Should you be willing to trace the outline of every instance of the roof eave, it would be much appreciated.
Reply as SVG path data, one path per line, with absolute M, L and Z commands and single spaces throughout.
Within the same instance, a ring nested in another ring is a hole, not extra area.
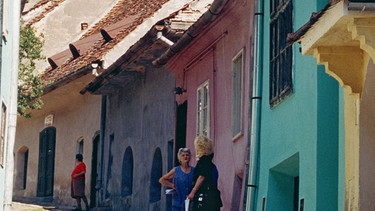
M 178 1 L 171 1 L 167 3 L 157 12 L 150 18 L 145 21 L 134 30 L 121 41 L 113 48 L 101 58 L 103 63 L 103 68 L 105 71 L 89 84 L 80 91 L 81 95 L 87 92 L 87 91 L 94 94 L 98 94 L 97 90 L 102 86 L 109 81 L 108 79 L 113 76 L 117 74 L 122 70 L 117 69 L 130 61 L 135 60 L 131 58 L 133 58 L 141 52 L 138 51 L 146 45 L 152 45 L 156 37 L 155 25 L 161 21 L 168 18 L 164 14 L 173 14 L 180 9 L 185 7 L 192 0 L 180 0 Z M 148 30 L 145 34 L 145 32 L 148 28 Z
M 151 28 L 158 22 L 163 19 L 167 18 L 165 14 L 171 14 L 180 9 L 184 7 L 184 5 L 192 1 L 190 0 L 180 0 L 178 1 L 170 1 L 167 3 L 158 11 L 150 18 L 145 21 L 127 36 L 105 55 L 102 57 L 103 63 L 103 68 L 107 69 L 113 64 L 124 54 L 124 49 L 126 53 L 126 51 L 135 43 L 139 40 L 146 34 L 145 31 Z
M 62 86 L 67 84 L 72 81 L 85 75 L 86 75 L 92 71 L 92 69 L 91 65 L 87 65 L 89 66 L 86 66 L 77 71 L 73 72 L 73 73 L 61 78 L 60 78 L 56 81 L 50 84 L 45 85 L 43 89 L 43 94 L 46 94 Z
M 175 3 L 168 6 L 156 14 L 149 20 L 145 21 L 144 25 L 139 27 L 129 35 L 122 41 L 117 45 L 108 53 L 103 57 L 103 67 L 105 71 L 89 84 L 80 91 L 81 95 L 87 92 L 87 91 L 93 94 L 103 94 L 98 90 L 106 84 L 108 84 L 111 78 L 123 71 L 125 66 L 130 65 L 130 61 L 131 62 L 135 60 L 150 47 L 154 45 L 157 35 L 157 31 L 155 26 L 169 18 L 173 18 L 174 15 L 171 15 L 165 18 L 164 14 L 176 14 L 176 11 L 186 8 L 186 4 L 182 5 L 184 2 L 180 1 L 180 5 Z M 184 22 L 183 24 L 173 24 L 173 20 L 170 25 L 176 28 L 166 28 L 162 32 L 167 36 L 168 33 L 175 31 L 185 31 L 187 27 L 185 26 L 191 26 L 193 23 Z M 149 29 L 143 37 L 140 37 L 139 34 L 144 34 L 144 27 L 150 27 Z M 136 31 L 139 29 L 143 30 L 140 32 Z M 185 2 L 187 3 L 192 2 L 191 0 Z M 138 35 L 135 40 L 134 35 Z
M 133 58 L 140 54 L 141 48 L 152 45 L 153 41 L 151 40 L 156 36 L 157 30 L 153 26 L 146 34 L 133 45 L 114 62 L 108 67 L 107 67 L 103 73 L 99 75 L 96 79 L 91 82 L 80 91 L 81 94 L 85 94 L 87 91 L 95 94 L 96 90 L 98 89 L 106 83 L 109 81 L 107 80 L 115 75 L 117 75 L 121 70 L 120 71 L 119 67 L 134 60 L 131 58 Z
M 153 65 L 156 67 L 160 67 L 168 63 L 169 60 L 173 58 L 176 54 L 185 48 L 190 43 L 201 33 L 203 32 L 203 28 L 204 28 L 218 17 L 222 11 L 222 10 L 228 1 L 229 0 L 214 0 L 214 1 L 209 9 L 193 24 L 186 31 L 181 38 L 175 43 L 164 53 L 159 57 L 153 61 Z
M 306 31 L 298 40 L 301 44 L 301 49 L 302 54 L 307 55 L 313 55 L 316 48 L 324 46 L 358 46 L 358 40 L 353 39 L 350 31 L 349 30 L 350 26 L 353 25 L 353 19 L 360 17 L 365 17 L 374 16 L 373 10 L 375 9 L 375 3 L 364 3 L 340 1 L 336 4 L 331 6 L 316 22 L 309 27 Z

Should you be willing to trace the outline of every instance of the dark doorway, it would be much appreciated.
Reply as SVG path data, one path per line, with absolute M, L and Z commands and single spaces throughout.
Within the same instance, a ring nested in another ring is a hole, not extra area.
M 158 182 L 160 177 L 162 176 L 162 157 L 160 148 L 157 148 L 155 151 L 153 158 L 151 171 L 150 186 L 150 190 L 149 201 L 150 203 L 154 203 L 160 201 L 161 197 L 161 184 Z
M 54 172 L 55 150 L 56 132 L 56 128 L 52 127 L 49 127 L 40 132 L 39 149 L 38 177 L 37 188 L 37 196 L 42 197 L 53 196 L 54 176 Z
M 186 146 L 186 132 L 187 112 L 187 101 L 185 101 L 185 102 L 177 107 L 177 111 L 176 130 L 176 135 L 175 152 L 174 161 L 175 165 L 178 165 L 179 164 L 177 156 L 177 153 L 178 149 Z
M 173 161 L 174 157 L 173 153 L 174 145 L 174 140 L 169 140 L 168 143 L 168 150 L 167 167 L 167 171 L 170 171 L 173 167 Z M 172 209 L 172 194 L 166 194 L 166 211 L 171 211 Z
M 98 169 L 98 150 L 100 139 L 99 133 L 98 135 L 96 135 L 93 141 L 92 156 L 91 176 L 90 189 L 90 207 L 92 208 L 96 206 L 96 185 L 98 173 L 97 171 Z

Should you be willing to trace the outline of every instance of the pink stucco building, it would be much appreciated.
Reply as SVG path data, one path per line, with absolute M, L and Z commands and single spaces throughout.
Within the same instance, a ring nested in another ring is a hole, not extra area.
M 177 114 L 176 147 L 185 145 L 194 150 L 193 140 L 197 134 L 205 134 L 215 141 L 214 159 L 219 171 L 219 188 L 222 193 L 222 199 L 224 203 L 222 210 L 240 210 L 242 207 L 247 168 L 246 163 L 248 153 L 249 121 L 250 94 L 251 63 L 251 40 L 253 5 L 249 0 L 235 1 L 215 0 L 211 7 L 185 34 L 170 50 L 154 61 L 155 65 L 167 65 L 176 75 L 176 100 L 178 105 Z M 186 137 L 179 138 L 179 132 L 184 133 L 186 128 Z M 195 159 L 191 163 L 195 165 Z

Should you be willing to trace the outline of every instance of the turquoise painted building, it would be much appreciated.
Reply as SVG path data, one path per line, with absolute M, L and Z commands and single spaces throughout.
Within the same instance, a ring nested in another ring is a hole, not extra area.
M 299 44 L 289 45 L 285 42 L 287 35 L 297 30 L 309 20 L 312 13 L 321 10 L 329 1 L 266 0 L 256 2 L 254 53 L 254 87 L 252 107 L 252 136 L 250 142 L 250 161 L 247 196 L 246 210 L 344 210 L 344 138 L 342 110 L 343 105 L 343 92 L 335 79 L 325 73 L 324 67 L 317 65 L 315 58 L 301 55 Z
M 17 112 L 17 88 L 19 55 L 19 42 L 20 10 L 20 1 L 2 0 L 0 2 L 1 10 L 0 19 L 2 35 L 0 39 L 1 43 L 0 52 L 1 57 L 0 64 L 0 100 L 1 98 L 0 125 L 0 205 L 1 203 L 0 210 L 11 210 L 12 197 L 14 161 L 13 158 L 14 154 L 13 150 Z

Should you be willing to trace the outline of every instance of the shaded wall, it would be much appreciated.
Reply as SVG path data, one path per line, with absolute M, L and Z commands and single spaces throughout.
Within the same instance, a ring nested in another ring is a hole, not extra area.
M 161 185 L 157 181 L 167 169 L 168 141 L 174 140 L 175 108 L 173 88 L 175 87 L 175 79 L 173 74 L 162 68 L 160 69 L 149 69 L 129 85 L 118 90 L 107 96 L 107 112 L 106 131 L 104 141 L 104 184 L 103 190 L 104 205 L 110 206 L 115 210 L 123 209 L 128 210 L 164 210 L 165 203 Z M 132 184 L 127 183 L 123 178 L 132 178 Z M 133 174 L 132 176 L 127 173 L 130 169 Z M 130 161 L 131 159 L 134 165 L 132 166 Z
M 375 134 L 375 126 L 374 122 L 375 118 L 375 113 L 374 109 L 375 99 L 374 95 L 375 91 L 374 81 L 375 79 L 375 66 L 372 59 L 370 60 L 368 65 L 367 72 L 362 95 L 361 100 L 361 107 L 359 121 L 360 119 L 360 144 L 359 151 L 360 158 L 359 163 L 360 167 L 359 178 L 359 184 L 360 206 L 361 210 L 371 210 L 375 209 L 375 204 L 371 198 L 371 196 L 375 194 L 375 189 L 372 180 L 375 174 L 375 170 L 371 164 L 375 159 L 374 149 L 375 151 L 375 144 L 374 140 Z

